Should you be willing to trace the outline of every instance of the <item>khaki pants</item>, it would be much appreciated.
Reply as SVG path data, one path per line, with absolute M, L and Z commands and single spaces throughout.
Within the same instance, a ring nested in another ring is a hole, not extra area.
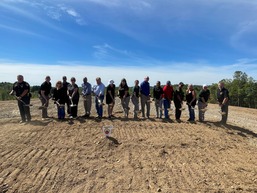
M 84 103 L 85 115 L 90 115 L 91 111 L 92 102 L 92 98 L 91 95 L 85 95 L 87 96 L 83 96 Z
M 44 106 L 44 108 L 42 108 L 42 118 L 47 118 L 48 116 L 47 107 L 48 109 L 49 102 L 49 98 L 47 95 L 46 98 L 48 100 L 45 100 L 41 95 L 39 98 L 41 101 L 42 106 Z
M 145 117 L 145 105 L 146 107 L 147 112 L 146 113 L 147 117 L 151 116 L 150 115 L 150 101 L 149 103 L 150 97 L 142 94 L 141 97 L 141 105 L 142 117 Z
M 139 98 L 135 96 L 132 96 L 131 100 L 134 106 L 134 118 L 137 118 L 138 117 L 139 107 Z
M 199 101 L 198 102 L 199 117 L 199 121 L 204 121 L 204 116 L 205 112 L 203 110 L 206 106 L 203 102 Z

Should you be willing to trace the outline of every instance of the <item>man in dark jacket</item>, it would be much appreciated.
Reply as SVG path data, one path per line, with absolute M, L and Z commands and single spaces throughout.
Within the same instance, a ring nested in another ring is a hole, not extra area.
M 182 89 L 184 85 L 184 83 L 182 82 L 180 82 L 177 89 L 174 92 L 174 97 L 175 113 L 175 117 L 177 121 L 180 121 L 181 114 L 182 108 L 184 97 L 184 93 Z
M 31 98 L 30 90 L 30 86 L 26 81 L 25 83 L 24 78 L 22 75 L 18 75 L 17 78 L 17 82 L 14 83 L 12 91 L 8 94 L 12 95 L 15 94 L 17 100 L 20 113 L 21 119 L 20 123 L 24 123 L 25 121 L 29 122 L 31 121 L 30 106 L 30 96 Z
M 199 94 L 198 103 L 199 119 L 200 122 L 204 121 L 204 116 L 206 109 L 208 100 L 210 96 L 210 92 L 207 85 L 203 85 L 202 89 Z
M 157 81 L 157 82 L 153 89 L 153 95 L 155 102 L 156 114 L 156 118 L 162 118 L 162 105 L 163 101 L 162 99 L 163 91 L 163 87 L 162 89 L 160 81 Z
M 42 106 L 42 119 L 49 118 L 48 116 L 47 109 L 49 104 L 50 94 L 52 88 L 50 80 L 51 80 L 50 76 L 46 76 L 45 80 L 46 81 L 42 83 L 40 87 L 39 94 L 39 99 L 41 100 Z
M 222 124 L 226 124 L 228 115 L 229 96 L 229 92 L 224 86 L 224 82 L 219 82 L 218 85 L 217 98 L 219 105 L 221 109 L 221 113 L 222 117 L 221 122 Z

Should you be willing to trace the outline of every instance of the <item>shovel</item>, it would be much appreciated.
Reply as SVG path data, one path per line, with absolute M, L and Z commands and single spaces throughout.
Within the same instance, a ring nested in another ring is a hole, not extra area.
M 60 104 L 58 99 L 56 102 L 55 100 L 55 104 L 59 107 L 64 107 L 65 105 L 64 104 Z
M 74 104 L 73 105 L 72 97 L 69 97 L 71 103 L 70 107 L 74 107 L 78 105 Z
M 31 104 L 27 104 L 16 96 L 15 95 L 16 100 L 20 101 L 23 105 L 29 107 L 30 106 L 34 106 Z

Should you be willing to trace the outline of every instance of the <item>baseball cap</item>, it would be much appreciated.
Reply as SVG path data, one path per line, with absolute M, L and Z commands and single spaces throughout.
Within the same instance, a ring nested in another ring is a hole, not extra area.
M 207 87 L 206 83 L 205 85 L 204 83 L 202 87 L 204 88 Z

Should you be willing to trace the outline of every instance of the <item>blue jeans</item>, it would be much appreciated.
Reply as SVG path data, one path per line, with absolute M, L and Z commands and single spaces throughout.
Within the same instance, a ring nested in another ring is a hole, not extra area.
M 98 101 L 100 98 L 101 103 L 103 103 L 104 97 L 104 95 L 99 96 L 97 97 L 96 95 L 95 100 L 95 105 L 98 116 L 101 117 L 103 116 L 103 105 L 100 105 Z
M 58 119 L 64 119 L 65 117 L 65 107 L 63 106 L 58 106 Z
M 195 119 L 195 114 L 194 107 L 189 105 L 188 104 L 189 116 L 191 121 L 194 121 Z
M 164 108 L 164 112 L 165 118 L 169 118 L 168 112 L 168 108 L 170 108 L 170 101 L 166 99 L 164 99 L 163 102 Z

